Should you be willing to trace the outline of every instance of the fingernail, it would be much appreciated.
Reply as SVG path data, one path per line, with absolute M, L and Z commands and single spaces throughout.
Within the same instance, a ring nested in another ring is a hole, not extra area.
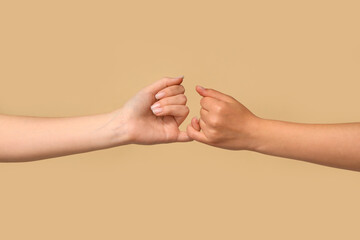
M 157 114 L 162 112 L 162 108 L 156 108 L 151 110 L 154 112 L 152 113 Z
M 160 107 L 160 103 L 158 102 L 157 102 L 151 106 L 151 109 L 154 109 Z
M 156 94 L 155 97 L 155 98 L 159 100 L 161 98 L 165 95 L 165 92 L 160 92 Z
M 199 85 L 198 84 L 198 88 L 202 89 L 200 90 L 205 90 L 205 88 Z
M 183 75 L 179 77 L 178 78 L 178 79 L 183 78 L 184 78 L 184 75 Z

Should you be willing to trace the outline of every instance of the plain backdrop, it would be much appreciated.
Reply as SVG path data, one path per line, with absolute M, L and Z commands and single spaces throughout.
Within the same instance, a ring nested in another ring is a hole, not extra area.
M 207 1 L 188 0 L 176 1 L 163 0 L 141 1 L 0 1 L 0 114 L 43 116 L 78 116 L 108 112 L 119 107 L 139 90 L 164 76 L 185 76 L 184 84 L 192 117 L 199 115 L 199 97 L 194 90 L 196 84 L 217 89 L 236 98 L 257 115 L 264 118 L 309 123 L 355 122 L 360 120 L 359 102 L 360 74 L 360 1 L 303 0 L 299 1 L 241 1 L 237 0 Z M 28 163 L 0 163 L 0 238 L 8 240 L 19 239 L 157 239 L 344 239 L 359 239 L 360 199 L 360 173 L 242 151 L 227 151 L 193 142 L 152 146 L 129 145 L 101 151 Z M 182 127 L 189 123 L 190 117 Z

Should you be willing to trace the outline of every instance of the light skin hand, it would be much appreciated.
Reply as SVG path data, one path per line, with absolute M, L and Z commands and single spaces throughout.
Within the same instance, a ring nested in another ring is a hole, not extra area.
M 305 124 L 263 119 L 256 116 L 243 105 L 233 98 L 220 92 L 210 89 L 205 89 L 197 86 L 196 90 L 202 97 L 201 102 L 200 119 L 193 118 L 190 125 L 187 128 L 188 135 L 193 139 L 203 143 L 222 148 L 236 150 L 250 150 L 265 154 L 282 157 L 300 160 L 323 165 L 340 168 L 360 171 L 360 123 L 326 124 Z
M 122 136 L 124 131 L 122 129 L 126 128 L 128 137 L 127 142 L 137 144 L 152 144 L 176 142 L 184 142 L 191 141 L 186 132 L 179 131 L 179 127 L 189 114 L 189 109 L 186 105 L 187 100 L 184 94 L 185 90 L 182 85 L 183 77 L 178 78 L 164 78 L 141 90 L 120 109 L 114 112 L 114 117 L 110 124 Z M 119 139 L 121 141 L 122 137 L 120 135 Z
M 14 162 L 31 161 L 86 152 L 129 144 L 150 144 L 192 141 L 185 132 L 180 132 L 179 127 L 189 113 L 182 83 L 183 77 L 178 78 L 164 78 L 141 90 L 121 108 L 109 113 L 87 116 L 59 118 L 14 116 L 0 115 L 0 162 Z

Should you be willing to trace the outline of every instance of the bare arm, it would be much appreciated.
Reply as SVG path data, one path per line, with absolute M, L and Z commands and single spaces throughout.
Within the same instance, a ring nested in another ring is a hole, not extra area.
M 101 149 L 126 143 L 128 138 L 125 132 L 121 135 L 121 139 L 116 139 L 116 133 L 108 128 L 104 127 L 111 118 L 111 114 L 102 114 L 100 115 L 65 118 L 43 118 L 0 115 L 0 161 L 24 161 L 35 160 L 66 155 L 75 153 L 79 153 Z
M 334 167 L 360 171 L 360 123 L 332 124 L 303 124 L 269 120 L 260 120 L 257 131 L 254 150 L 261 153 L 311 162 Z
M 205 89 L 197 86 L 197 90 L 203 97 L 201 101 L 200 119 L 193 119 L 187 130 L 190 137 L 198 141 L 217 147 L 235 150 L 249 150 L 271 155 L 295 159 L 335 167 L 360 171 L 360 123 L 330 124 L 304 124 L 262 119 L 256 116 L 252 113 L 244 106 L 232 97 L 211 89 Z
M 80 153 L 113 147 L 128 144 L 150 144 L 191 141 L 186 133 L 179 130 L 180 125 L 188 115 L 189 111 L 186 105 L 186 98 L 184 94 L 184 89 L 181 84 L 184 78 L 164 78 L 141 90 L 118 110 L 108 113 L 90 116 L 63 118 L 52 118 L 30 117 L 0 115 L 0 162 L 8 162 L 29 161 Z

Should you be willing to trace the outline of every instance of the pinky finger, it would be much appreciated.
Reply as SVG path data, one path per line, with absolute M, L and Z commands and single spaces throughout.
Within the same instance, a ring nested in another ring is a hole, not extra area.
M 188 136 L 187 132 L 179 132 L 178 139 L 177 137 L 177 142 L 186 142 L 193 141 L 193 139 Z
M 194 129 L 190 123 L 187 128 L 187 134 L 190 138 L 199 142 L 206 143 L 208 143 L 208 139 L 207 138 L 204 134 L 203 132 L 199 131 L 198 132 L 195 128 Z
M 201 130 L 200 123 L 199 125 L 199 120 L 195 117 L 194 117 L 191 122 L 192 127 L 196 130 L 199 131 Z

